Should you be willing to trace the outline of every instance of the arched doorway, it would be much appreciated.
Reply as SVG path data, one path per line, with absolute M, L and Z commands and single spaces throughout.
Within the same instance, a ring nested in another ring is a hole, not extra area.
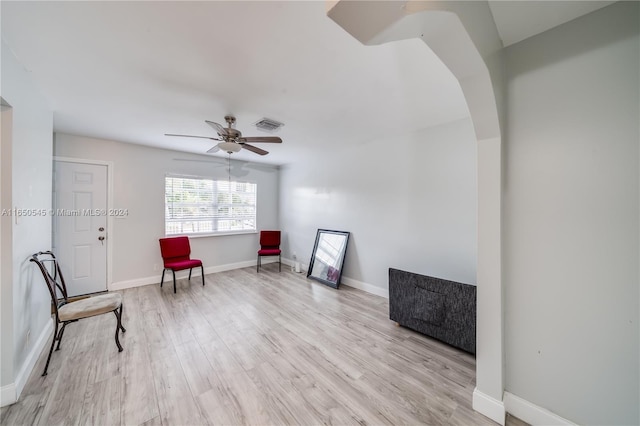
M 501 60 L 500 52 L 502 46 L 487 2 L 357 2 L 342 0 L 327 3 L 329 17 L 365 45 L 374 45 L 412 38 L 419 38 L 438 56 L 457 78 L 468 105 L 478 144 L 478 207 L 477 320 L 476 387 L 473 396 L 473 406 L 475 410 L 504 425 L 505 415 L 503 400 L 503 319 L 501 265 L 501 168 L 502 161 L 500 119 L 502 89 Z

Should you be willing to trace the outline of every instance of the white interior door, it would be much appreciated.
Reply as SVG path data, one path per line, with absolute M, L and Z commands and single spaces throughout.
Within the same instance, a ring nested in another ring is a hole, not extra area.
M 59 260 L 61 268 L 67 287 L 69 296 L 83 295 L 107 290 L 107 246 L 108 242 L 107 221 L 107 166 L 63 161 L 54 161 L 54 203 L 53 239 L 54 253 Z

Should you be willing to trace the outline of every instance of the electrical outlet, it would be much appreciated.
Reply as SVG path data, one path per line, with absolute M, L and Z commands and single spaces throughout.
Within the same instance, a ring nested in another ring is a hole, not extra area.
M 154 271 L 158 271 L 159 269 L 159 264 L 155 263 L 157 264 L 154 264 Z
M 292 255 L 293 261 L 296 261 L 297 259 L 297 254 L 294 252 Z

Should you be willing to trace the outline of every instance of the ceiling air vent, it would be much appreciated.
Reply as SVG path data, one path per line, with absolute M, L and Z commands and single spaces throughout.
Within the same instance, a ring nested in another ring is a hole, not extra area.
M 255 126 L 260 130 L 265 131 L 271 133 L 278 131 L 280 127 L 284 126 L 284 124 L 280 122 L 271 119 L 265 118 L 263 118 L 255 123 Z

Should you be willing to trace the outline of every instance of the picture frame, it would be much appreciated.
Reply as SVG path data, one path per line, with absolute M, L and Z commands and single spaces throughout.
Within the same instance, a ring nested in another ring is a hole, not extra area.
M 350 234 L 349 232 L 324 229 L 318 229 L 307 274 L 307 277 L 318 281 L 336 289 L 338 289 L 340 282 Z

